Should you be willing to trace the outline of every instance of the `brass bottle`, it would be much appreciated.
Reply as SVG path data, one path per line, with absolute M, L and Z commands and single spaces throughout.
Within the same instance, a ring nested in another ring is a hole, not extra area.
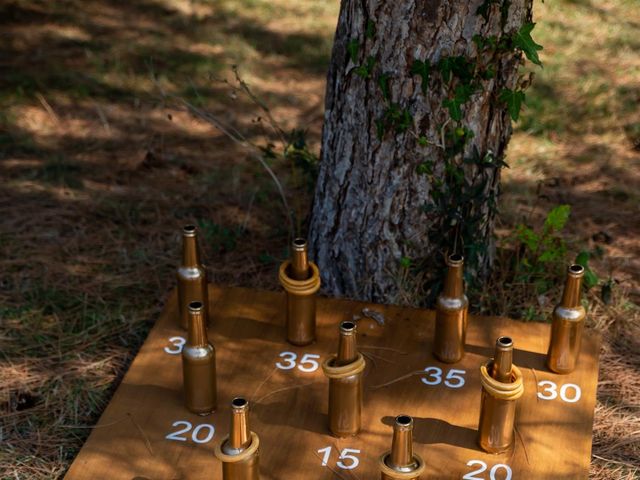
M 447 259 L 448 269 L 443 290 L 436 301 L 436 319 L 433 352 L 437 359 L 445 363 L 456 363 L 463 357 L 467 326 L 468 300 L 464 292 L 463 283 L 463 256 L 459 254 L 452 254 Z
M 201 415 L 206 415 L 214 412 L 217 406 L 217 394 L 215 350 L 212 344 L 208 341 L 205 320 L 203 313 L 203 304 L 198 301 L 189 303 L 189 320 L 188 337 L 182 351 L 183 378 L 185 402 L 186 407 L 189 411 Z
M 425 464 L 421 457 L 413 452 L 413 440 L 412 436 L 413 426 L 413 418 L 407 415 L 400 415 L 395 418 L 391 451 L 384 454 L 379 458 L 379 465 L 381 473 L 381 480 L 392 480 L 396 479 L 411 480 L 418 480 L 425 468 Z
M 514 441 L 515 420 L 517 399 L 523 394 L 524 389 L 521 371 L 512 363 L 513 349 L 513 343 L 511 338 L 502 336 L 497 339 L 496 344 L 494 358 L 481 366 L 481 380 L 482 386 L 481 403 L 478 434 L 478 443 L 483 450 L 490 453 L 500 453 L 510 449 Z
M 340 438 L 357 435 L 361 427 L 361 416 L 363 401 L 362 375 L 366 364 L 363 356 L 358 352 L 356 342 L 356 323 L 349 321 L 343 321 L 340 325 L 339 335 L 338 354 L 327 359 L 323 364 L 323 371 L 329 379 L 329 405 L 328 409 L 329 429 L 333 435 Z
M 550 370 L 556 373 L 565 374 L 572 372 L 576 366 L 579 356 L 586 312 L 581 303 L 581 287 L 585 269 L 581 265 L 574 264 L 569 267 L 563 294 L 560 304 L 554 308 L 553 314 L 550 343 L 547 358 L 547 365 Z
M 188 328 L 189 310 L 188 306 L 190 302 L 195 301 L 203 302 L 203 314 L 206 325 L 208 322 L 208 285 L 206 271 L 200 262 L 200 256 L 197 241 L 197 229 L 195 225 L 186 225 L 183 229 L 183 239 L 182 260 L 177 272 L 178 294 L 178 302 L 179 322 L 181 327 L 186 330 Z
M 318 267 L 307 258 L 307 241 L 302 238 L 296 238 L 292 244 L 292 257 L 281 265 L 279 271 L 279 279 L 286 292 L 286 317 L 287 339 L 293 345 L 302 346 L 310 344 L 315 340 L 316 320 L 316 293 L 320 287 L 320 277 Z
M 249 404 L 247 400 L 241 397 L 235 397 L 231 403 L 231 411 L 230 434 L 222 440 L 220 444 L 214 447 L 216 457 L 222 462 L 223 480 L 259 480 L 259 439 L 256 433 L 250 431 L 249 424 Z

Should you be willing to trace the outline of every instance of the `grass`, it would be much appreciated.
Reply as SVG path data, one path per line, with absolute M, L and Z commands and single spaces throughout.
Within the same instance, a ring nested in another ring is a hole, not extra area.
M 0 478 L 60 479 L 90 431 L 159 312 L 164 295 L 173 285 L 180 225 L 197 221 L 204 231 L 204 252 L 215 282 L 273 289 L 277 266 L 286 253 L 287 231 L 278 193 L 260 165 L 208 123 L 193 118 L 160 95 L 159 86 L 224 117 L 256 141 L 271 139 L 255 105 L 215 79 L 231 76 L 229 68 L 234 63 L 285 129 L 305 128 L 311 151 L 319 149 L 325 77 L 338 8 L 336 2 L 271 0 L 147 0 L 136 2 L 13 0 L 0 6 L 0 23 L 6 42 L 0 43 L 3 73 L 0 77 L 0 167 L 4 181 L 0 193 L 0 378 L 3 388 L 0 394 Z M 629 220 L 637 217 L 640 127 L 637 116 L 640 87 L 637 32 L 640 19 L 635 0 L 536 2 L 534 38 L 545 46 L 527 102 L 509 148 L 498 232 L 501 242 L 495 286 L 501 285 L 499 274 L 507 275 L 513 245 L 505 241 L 517 223 L 540 226 L 548 210 L 562 203 L 572 204 L 571 220 L 563 232 L 570 258 L 582 249 L 602 252 L 592 258 L 592 266 L 603 280 L 613 278 L 613 298 L 606 304 L 597 286 L 588 293 L 590 327 L 602 332 L 604 339 L 594 434 L 592 479 L 628 479 L 639 473 L 638 405 L 640 392 L 638 330 L 640 322 L 638 272 L 640 225 Z M 477 294 L 490 313 L 545 320 L 559 290 L 543 291 L 497 289 Z M 302 181 L 294 190 L 299 221 L 310 203 L 310 190 Z M 287 185 L 292 179 L 288 166 L 275 159 L 270 164 Z

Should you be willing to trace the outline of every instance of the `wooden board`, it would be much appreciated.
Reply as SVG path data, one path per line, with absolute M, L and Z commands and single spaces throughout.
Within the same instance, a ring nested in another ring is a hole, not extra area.
M 178 328 L 175 291 L 170 297 L 163 312 L 98 423 L 67 474 L 67 480 L 221 479 L 221 465 L 213 454 L 213 445 L 228 433 L 229 402 L 239 394 L 253 401 L 251 423 L 261 440 L 261 479 L 379 479 L 376 461 L 379 455 L 390 448 L 393 416 L 404 413 L 415 417 L 414 447 L 427 463 L 427 472 L 421 479 L 507 479 L 505 465 L 512 470 L 512 479 L 576 479 L 588 477 L 597 380 L 599 339 L 590 333 L 585 334 L 578 370 L 566 376 L 552 374 L 543 367 L 550 329 L 548 324 L 518 322 L 503 318 L 470 316 L 466 353 L 460 364 L 442 365 L 430 355 L 434 326 L 434 312 L 323 298 L 318 301 L 318 341 L 307 347 L 293 347 L 284 341 L 284 294 L 236 288 L 224 289 L 211 286 L 210 297 L 214 326 L 208 330 L 217 350 L 219 411 L 205 418 L 189 413 L 182 405 L 181 355 L 168 353 L 185 333 Z M 337 440 L 327 432 L 327 382 L 320 368 L 304 373 L 336 349 L 337 324 L 361 312 L 364 306 L 384 314 L 384 327 L 369 318 L 358 321 L 359 344 L 369 359 L 364 381 L 363 431 L 358 437 Z M 517 349 L 513 358 L 525 376 L 525 395 L 519 400 L 516 447 L 511 454 L 491 455 L 481 452 L 475 442 L 480 403 L 479 365 L 491 355 L 496 337 L 511 335 Z M 383 388 L 371 388 L 425 367 L 433 367 L 427 375 L 413 375 Z M 298 355 L 293 369 L 278 369 L 276 362 L 286 367 L 293 365 L 285 351 Z M 166 439 L 167 435 L 190 427 L 186 432 L 174 435 L 182 440 Z M 304 354 L 317 354 L 319 358 L 302 362 Z M 358 463 L 356 469 L 339 468 L 341 451 L 345 468 Z M 211 427 L 200 424 L 212 424 L 216 430 L 210 440 Z

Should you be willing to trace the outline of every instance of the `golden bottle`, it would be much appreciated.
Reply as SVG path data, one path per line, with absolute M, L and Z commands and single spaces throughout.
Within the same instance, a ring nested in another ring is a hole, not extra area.
M 182 351 L 183 380 L 185 405 L 188 410 L 199 415 L 207 415 L 216 410 L 217 403 L 216 362 L 214 346 L 208 341 L 205 321 L 203 313 L 203 304 L 197 301 L 189 303 L 189 320 L 188 337 Z
M 361 418 L 363 399 L 362 378 L 365 365 L 364 357 L 357 351 L 356 336 L 356 326 L 354 322 L 344 321 L 340 324 L 338 354 L 327 359 L 323 364 L 323 371 L 329 379 L 329 405 L 328 409 L 329 429 L 333 435 L 340 438 L 357 435 L 361 427 Z
M 206 325 L 208 322 L 208 285 L 206 271 L 200 262 L 200 256 L 197 241 L 197 229 L 195 225 L 186 225 L 183 229 L 183 239 L 182 260 L 177 272 L 178 294 L 178 304 L 179 322 L 181 327 L 186 330 L 188 326 L 189 310 L 188 306 L 190 302 L 195 301 L 203 302 L 203 314 Z
M 296 238 L 292 244 L 292 257 L 281 265 L 279 271 L 279 279 L 286 293 L 286 319 L 287 339 L 292 345 L 302 346 L 310 344 L 315 340 L 316 320 L 316 293 L 320 287 L 320 277 L 318 267 L 307 258 L 307 244 L 304 238 Z
M 230 434 L 214 447 L 215 456 L 222 462 L 223 480 L 259 480 L 259 437 L 255 433 L 250 431 L 249 422 L 249 402 L 240 396 L 231 401 L 231 411 Z
M 579 356 L 586 312 L 581 303 L 581 287 L 585 269 L 581 265 L 574 264 L 569 267 L 563 295 L 560 304 L 554 308 L 553 314 L 550 343 L 547 358 L 547 365 L 550 370 L 556 373 L 565 374 L 572 372 L 576 367 Z
M 413 426 L 413 418 L 407 415 L 400 415 L 395 418 L 393 429 L 393 437 L 391 450 L 380 457 L 378 462 L 381 475 L 381 480 L 394 480 L 398 479 L 407 480 L 418 480 L 425 469 L 425 464 L 421 457 L 413 452 L 413 440 L 412 436 Z
M 437 359 L 445 363 L 456 363 L 463 357 L 467 326 L 468 300 L 464 292 L 463 283 L 463 256 L 458 254 L 452 254 L 447 259 L 448 268 L 442 293 L 438 297 L 436 304 L 436 318 L 433 353 Z
M 478 434 L 478 443 L 483 450 L 490 453 L 501 453 L 511 448 L 514 442 L 515 420 L 517 399 L 521 397 L 524 391 L 524 386 L 521 372 L 512 362 L 513 346 L 512 338 L 503 336 L 497 339 L 496 344 L 494 358 L 480 367 L 482 390 Z

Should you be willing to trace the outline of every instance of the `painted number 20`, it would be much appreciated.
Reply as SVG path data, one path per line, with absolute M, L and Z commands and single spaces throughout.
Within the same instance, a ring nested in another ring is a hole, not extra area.
M 561 386 L 559 391 L 559 395 L 562 401 L 569 403 L 575 403 L 579 401 L 581 397 L 581 388 L 577 385 L 568 383 Z M 555 400 L 558 396 L 558 387 L 556 383 L 546 380 L 538 382 L 538 387 L 545 387 L 537 393 L 538 398 L 545 400 Z M 570 396 L 567 392 L 572 389 L 572 393 Z
M 320 359 L 320 355 L 314 354 L 304 354 L 298 363 L 297 361 L 297 353 L 286 351 L 279 354 L 279 355 L 283 360 L 276 363 L 276 367 L 283 370 L 290 370 L 296 367 L 300 370 L 307 373 L 315 371 L 319 368 L 319 364 L 316 359 Z
M 351 470 L 356 468 L 359 464 L 359 458 L 352 454 L 359 454 L 361 451 L 357 449 L 344 448 L 340 453 L 340 455 L 336 464 L 339 468 L 347 470 Z M 323 454 L 322 459 L 322 466 L 327 466 L 331 453 L 333 447 L 329 446 L 316 451 Z
M 447 372 L 444 381 L 445 385 L 450 388 L 461 388 L 466 383 L 463 375 L 467 374 L 465 370 L 452 369 Z M 429 366 L 423 370 L 428 374 L 426 378 L 421 378 L 421 381 L 426 385 L 431 385 L 429 386 L 437 385 L 443 382 L 443 371 L 441 368 L 434 366 Z
M 176 431 L 168 434 L 165 438 L 171 440 L 185 442 L 187 441 L 187 437 L 183 436 L 183 434 L 192 430 L 191 437 L 192 441 L 196 443 L 201 444 L 211 441 L 215 433 L 215 429 L 214 425 L 208 424 L 199 424 L 194 428 L 190 421 L 177 421 L 172 424 L 173 427 L 184 426 Z
M 476 476 L 486 471 L 488 467 L 487 463 L 483 461 L 479 460 L 470 460 L 466 465 L 472 467 L 479 466 L 480 468 L 468 473 L 462 477 L 462 480 L 484 480 L 487 478 L 485 476 Z M 498 480 L 497 474 L 499 470 L 504 470 L 505 474 L 503 478 L 506 480 L 511 480 L 512 476 L 512 472 L 511 468 L 507 465 L 503 464 L 495 464 L 491 469 L 489 473 L 489 480 Z

